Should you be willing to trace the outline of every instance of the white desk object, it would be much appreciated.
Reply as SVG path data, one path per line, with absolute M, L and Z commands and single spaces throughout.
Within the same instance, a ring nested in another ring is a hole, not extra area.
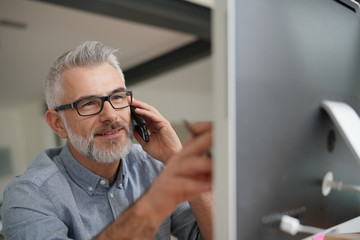
M 281 219 L 280 229 L 283 231 L 288 233 L 292 235 L 296 235 L 298 233 L 306 233 L 313 234 L 313 235 L 302 240 L 314 240 L 323 239 L 326 237 L 331 237 L 332 239 L 336 238 L 343 239 L 360 240 L 360 235 L 353 234 L 360 232 L 358 227 L 360 222 L 360 217 L 355 218 L 346 222 L 333 227 L 328 229 L 322 229 L 310 226 L 301 225 L 299 220 L 290 216 L 284 215 Z
M 344 138 L 345 142 L 352 152 L 359 164 L 360 164 L 360 119 L 356 112 L 347 104 L 342 102 L 328 101 L 323 101 L 321 105 L 322 107 L 328 114 L 331 118 L 335 126 L 342 136 Z

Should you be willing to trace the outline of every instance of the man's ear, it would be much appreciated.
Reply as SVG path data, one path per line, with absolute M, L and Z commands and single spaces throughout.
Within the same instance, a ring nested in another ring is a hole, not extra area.
M 65 126 L 58 112 L 54 110 L 49 110 L 46 112 L 45 119 L 47 123 L 53 131 L 57 134 L 62 138 L 66 138 L 67 137 L 67 133 L 65 127 Z

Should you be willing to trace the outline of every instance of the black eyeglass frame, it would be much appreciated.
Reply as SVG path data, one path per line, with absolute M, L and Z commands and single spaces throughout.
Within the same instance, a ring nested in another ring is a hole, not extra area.
M 122 109 L 128 107 L 132 104 L 133 95 L 131 90 L 124 90 L 122 91 L 117 91 L 107 96 L 97 97 L 92 96 L 92 97 L 85 98 L 81 99 L 69 104 L 62 105 L 58 107 L 57 106 L 54 110 L 58 112 L 58 111 L 70 109 L 75 108 L 80 116 L 92 116 L 98 114 L 103 110 L 104 102 L 107 101 L 109 102 L 111 106 L 115 109 Z M 95 99 L 96 98 L 100 99 L 102 100 L 102 104 L 100 109 L 98 112 L 91 114 L 85 114 L 87 115 L 80 114 L 80 113 L 77 107 L 77 104 L 82 101 L 85 100 L 91 99 Z M 115 95 L 122 92 L 127 92 L 125 93 L 130 94 L 130 102 L 127 106 L 118 108 L 114 107 L 110 100 L 111 96 Z

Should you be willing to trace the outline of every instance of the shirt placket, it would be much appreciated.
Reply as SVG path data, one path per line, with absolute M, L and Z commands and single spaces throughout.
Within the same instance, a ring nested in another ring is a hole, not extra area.
M 126 196 L 125 191 L 125 190 L 122 183 L 121 183 L 117 186 L 112 186 L 108 192 L 108 200 L 110 204 L 114 218 L 115 219 L 119 216 L 127 209 L 130 204 Z

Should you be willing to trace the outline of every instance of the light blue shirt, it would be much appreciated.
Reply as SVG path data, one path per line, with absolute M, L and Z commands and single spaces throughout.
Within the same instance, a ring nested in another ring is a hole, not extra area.
M 9 183 L 4 192 L 2 211 L 3 228 L 2 233 L 7 240 L 16 239 L 90 239 L 98 234 L 127 209 L 132 204 L 143 195 L 164 167 L 162 163 L 150 157 L 147 153 L 143 151 L 140 145 L 135 144 L 126 158 L 122 159 L 115 183 L 110 187 L 108 181 L 94 174 L 75 160 L 67 146 L 47 150 L 42 152 L 34 161 L 23 175 L 15 178 Z M 179 205 L 175 212 L 166 218 L 157 233 L 155 239 L 170 239 L 170 234 L 182 239 L 201 239 L 200 231 L 188 203 Z

